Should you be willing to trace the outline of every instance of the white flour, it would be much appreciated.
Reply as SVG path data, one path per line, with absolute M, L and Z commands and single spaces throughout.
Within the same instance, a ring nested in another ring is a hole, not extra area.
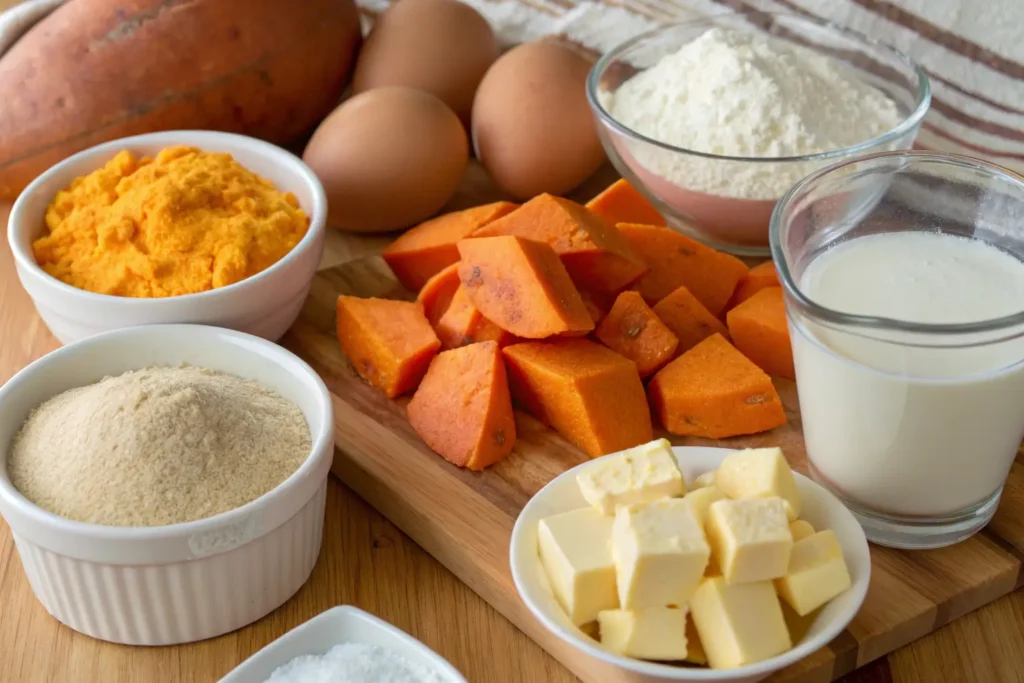
M 897 106 L 888 96 L 853 75 L 844 67 L 813 52 L 760 35 L 714 28 L 625 82 L 618 90 L 604 95 L 603 103 L 616 120 L 646 136 L 681 148 L 719 155 L 746 157 L 789 157 L 825 152 L 849 147 L 881 135 L 895 127 L 902 120 Z M 706 193 L 760 199 L 776 199 L 811 169 L 805 164 L 728 163 L 708 161 L 659 150 L 631 150 L 647 169 L 684 187 Z
M 448 683 L 440 674 L 389 649 L 360 643 L 346 643 L 335 646 L 323 655 L 309 655 L 297 657 L 275 670 L 264 683 Z

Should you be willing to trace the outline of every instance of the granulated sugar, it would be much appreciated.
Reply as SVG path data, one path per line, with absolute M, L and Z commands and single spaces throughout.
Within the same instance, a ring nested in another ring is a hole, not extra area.
M 275 670 L 265 683 L 448 683 L 446 679 L 436 672 L 389 649 L 360 643 L 345 643 L 331 648 L 325 655 L 311 655 L 297 657 Z

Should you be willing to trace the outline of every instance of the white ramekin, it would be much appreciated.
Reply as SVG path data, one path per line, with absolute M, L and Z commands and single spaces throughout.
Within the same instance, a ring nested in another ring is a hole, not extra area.
M 30 364 L 0 389 L 0 512 L 10 526 L 25 572 L 38 599 L 50 614 L 73 629 L 102 640 L 135 645 L 168 645 L 210 638 L 250 624 L 286 602 L 307 581 L 320 551 L 328 474 L 333 454 L 333 414 L 329 394 L 322 380 L 306 363 L 285 349 L 260 338 L 235 331 L 196 325 L 160 325 L 119 329 L 70 344 Z M 183 363 L 221 371 L 262 382 L 299 406 L 310 426 L 313 446 L 309 457 L 292 476 L 273 490 L 238 509 L 193 522 L 157 527 L 111 527 L 72 521 L 50 513 L 29 502 L 12 485 L 5 466 L 10 442 L 32 409 L 55 394 L 133 369 Z
M 323 188 L 315 174 L 297 157 L 280 147 L 247 136 L 211 131 L 176 131 L 147 134 L 111 141 L 75 154 L 45 171 L 22 192 L 11 210 L 7 232 L 20 280 L 47 326 L 63 344 L 111 329 L 148 324 L 187 323 L 213 325 L 242 331 L 274 341 L 281 337 L 298 316 L 323 253 L 327 204 Z M 241 165 L 272 182 L 279 190 L 292 192 L 311 221 L 308 232 L 294 249 L 268 269 L 240 282 L 206 292 L 166 298 L 134 298 L 95 294 L 64 283 L 44 272 L 36 263 L 31 243 L 45 232 L 44 215 L 56 192 L 70 184 L 73 179 L 97 169 L 124 149 L 139 155 L 152 155 L 171 145 L 191 145 L 207 151 L 230 153 Z

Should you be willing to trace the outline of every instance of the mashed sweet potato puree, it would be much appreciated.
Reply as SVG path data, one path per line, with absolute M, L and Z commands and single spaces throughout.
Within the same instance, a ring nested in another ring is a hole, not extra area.
M 285 256 L 304 236 L 310 223 L 293 194 L 278 191 L 270 182 L 253 174 L 227 154 L 204 152 L 193 147 L 179 146 L 164 149 L 153 158 L 138 158 L 124 150 L 97 171 L 74 180 L 69 187 L 57 193 L 45 216 L 48 233 L 33 243 L 37 263 L 49 274 L 70 285 L 93 292 L 128 297 L 166 297 L 195 293 L 229 285 L 261 272 Z

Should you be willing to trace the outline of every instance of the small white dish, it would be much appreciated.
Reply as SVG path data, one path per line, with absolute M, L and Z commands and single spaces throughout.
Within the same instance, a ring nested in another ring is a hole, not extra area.
M 586 655 L 621 669 L 630 681 L 715 681 L 719 683 L 754 683 L 820 649 L 841 633 L 857 613 L 866 596 L 871 568 L 868 544 L 863 531 L 851 513 L 828 491 L 804 476 L 795 474 L 802 499 L 802 516 L 817 529 L 833 529 L 845 555 L 852 581 L 851 587 L 823 608 L 803 639 L 786 653 L 750 666 L 726 670 L 687 668 L 623 657 L 603 647 L 572 624 L 551 591 L 537 552 L 538 523 L 545 517 L 587 506 L 579 490 L 576 477 L 583 469 L 593 465 L 592 461 L 577 466 L 558 476 L 531 498 L 518 517 L 511 537 L 510 556 L 512 576 L 519 595 L 532 614 L 552 633 Z M 700 474 L 717 468 L 730 449 L 699 447 L 675 447 L 674 453 L 689 485 Z
M 361 643 L 389 649 L 409 660 L 436 671 L 448 683 L 466 683 L 465 679 L 454 667 L 424 644 L 396 627 L 358 608 L 351 606 L 339 606 L 327 610 L 283 635 L 247 659 L 221 679 L 219 683 L 262 683 L 279 667 L 299 656 L 324 654 L 333 647 L 345 643 Z
M 173 131 L 140 135 L 107 142 L 75 154 L 45 171 L 22 192 L 13 206 L 8 223 L 8 236 L 19 278 L 49 329 L 63 344 L 111 329 L 148 324 L 190 323 L 212 325 L 238 330 L 274 341 L 281 337 L 296 319 L 308 293 L 323 253 L 327 203 L 322 185 L 316 175 L 296 156 L 278 146 L 246 136 L 212 131 Z M 71 286 L 49 275 L 37 265 L 31 243 L 45 232 L 44 215 L 55 194 L 77 177 L 95 171 L 122 150 L 149 156 L 173 145 L 191 145 L 206 151 L 230 153 L 242 166 L 272 182 L 279 190 L 293 193 L 310 220 L 309 230 L 300 242 L 279 261 L 258 274 L 231 285 L 199 293 L 165 298 L 132 298 L 93 293 Z

